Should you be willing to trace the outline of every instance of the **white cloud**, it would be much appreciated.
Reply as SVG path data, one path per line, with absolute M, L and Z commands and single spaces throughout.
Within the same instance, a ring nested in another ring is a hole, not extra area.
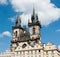
M 9 31 L 5 31 L 0 34 L 0 38 L 4 37 L 5 36 L 11 37 L 11 33 Z
M 0 4 L 3 4 L 1 5 L 6 4 L 7 4 L 7 0 L 0 0 Z
M 14 17 L 8 18 L 12 23 L 14 23 L 16 18 L 15 15 Z
M 58 47 L 59 51 L 60 49 L 60 44 Z
M 45 26 L 48 25 L 53 22 L 58 20 L 60 17 L 60 8 L 57 8 L 52 2 L 51 4 L 51 0 L 10 0 L 10 1 L 12 5 L 12 6 L 16 12 L 23 12 L 22 16 L 21 14 L 22 22 L 23 24 L 27 24 L 29 22 L 27 20 L 31 18 L 32 11 L 33 7 L 33 3 L 35 8 L 37 14 L 38 14 L 39 19 L 41 22 L 41 24 Z
M 57 29 L 59 30 L 55 30 L 58 32 L 60 32 L 60 29 Z

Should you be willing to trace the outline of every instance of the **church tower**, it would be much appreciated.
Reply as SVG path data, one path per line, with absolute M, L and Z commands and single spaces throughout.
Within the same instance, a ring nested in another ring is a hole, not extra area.
M 11 51 L 15 51 L 15 50 L 19 45 L 19 43 L 28 41 L 29 40 L 29 36 L 26 30 L 26 29 L 21 26 L 21 19 L 19 15 L 18 15 L 16 19 L 15 26 L 12 27 L 12 32 L 13 30 L 12 34 L 12 38 L 11 45 Z
M 35 13 L 35 9 L 33 9 L 33 13 L 31 17 L 31 22 L 28 22 L 28 26 L 30 27 L 30 39 L 33 40 L 37 40 L 41 41 L 41 34 L 40 33 L 41 25 L 38 19 L 38 15 Z
M 11 45 L 11 51 L 14 51 L 18 45 L 17 41 L 18 42 L 19 39 L 20 41 L 20 31 L 22 30 L 21 25 L 21 20 L 19 14 L 16 19 L 15 26 L 12 27 L 12 32 L 13 30 L 12 34 L 12 38 Z
M 41 39 L 40 28 L 41 30 L 41 25 L 38 19 L 38 15 L 35 13 L 35 9 L 33 9 L 33 13 L 31 17 L 31 22 L 28 22 L 28 25 L 30 29 L 29 35 L 28 33 L 25 29 L 21 27 L 21 19 L 19 15 L 17 16 L 16 20 L 15 24 L 16 22 L 15 26 L 12 27 L 12 32 L 13 30 L 12 35 L 11 47 L 11 51 L 15 51 L 16 48 L 20 45 L 21 45 L 21 42 L 23 47 L 23 43 L 27 42 L 27 46 L 29 43 L 29 45 L 34 46 L 35 43 L 38 44 L 42 45 Z

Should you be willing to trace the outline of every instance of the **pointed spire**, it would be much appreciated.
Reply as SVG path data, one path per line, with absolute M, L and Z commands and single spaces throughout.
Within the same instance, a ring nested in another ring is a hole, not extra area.
M 28 23 L 30 23 L 30 20 L 28 18 Z
M 21 26 L 21 20 L 20 15 L 17 15 L 16 22 L 16 26 Z
M 35 15 L 35 7 L 33 2 L 33 15 Z
M 31 19 L 32 23 L 34 23 L 35 15 L 35 9 L 33 7 L 33 13 Z
M 35 15 L 35 10 L 33 6 L 33 15 Z

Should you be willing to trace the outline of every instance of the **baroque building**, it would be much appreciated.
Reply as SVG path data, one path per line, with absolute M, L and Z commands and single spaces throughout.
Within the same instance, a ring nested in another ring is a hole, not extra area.
M 46 44 L 42 43 L 41 36 L 41 26 L 40 22 L 38 18 L 38 15 L 36 14 L 34 9 L 33 8 L 33 13 L 31 17 L 31 21 L 30 23 L 28 19 L 29 32 L 25 31 L 27 30 L 21 26 L 21 18 L 18 16 L 17 15 L 16 22 L 15 26 L 12 27 L 12 38 L 11 43 L 10 50 L 8 50 L 5 52 L 1 54 L 0 53 L 0 57 L 60 57 L 60 52 L 56 47 L 55 45 L 49 42 Z

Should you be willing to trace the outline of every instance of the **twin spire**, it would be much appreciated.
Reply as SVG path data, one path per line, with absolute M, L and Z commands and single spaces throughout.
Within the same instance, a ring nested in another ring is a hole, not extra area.
M 35 13 L 35 9 L 33 7 L 33 13 L 31 17 L 31 20 L 33 24 L 37 23 L 38 21 L 38 15 Z M 16 20 L 16 24 L 17 28 L 19 26 L 21 26 L 21 20 L 20 15 L 18 15 Z M 29 21 L 28 20 L 28 22 L 29 22 Z

